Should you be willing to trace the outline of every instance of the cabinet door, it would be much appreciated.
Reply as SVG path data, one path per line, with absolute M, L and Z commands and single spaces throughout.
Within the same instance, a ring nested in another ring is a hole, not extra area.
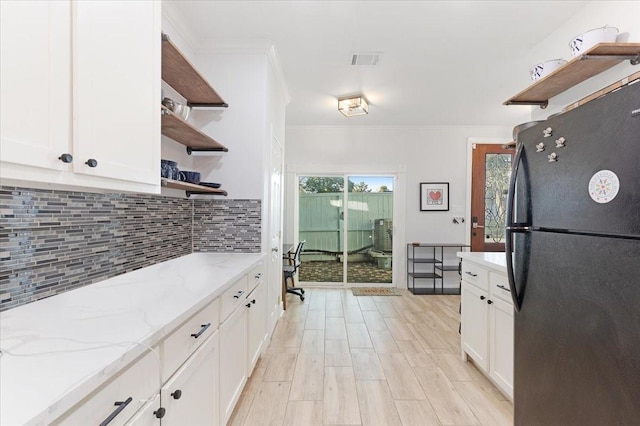
M 266 331 L 267 309 L 266 299 L 264 293 L 265 286 L 264 282 L 260 282 L 250 295 L 246 299 L 246 305 L 251 306 L 248 310 L 248 341 L 247 374 L 250 375 L 262 351 L 263 343 L 265 340 Z
M 509 397 L 513 398 L 514 332 L 514 313 L 512 305 L 498 299 L 492 298 L 493 302 L 490 314 L 490 376 L 502 389 Z
M 152 401 L 147 402 L 124 426 L 160 426 L 160 419 L 156 417 L 156 413 L 160 406 L 160 396 L 156 394 L 156 399 Z
M 4 162 L 61 170 L 70 170 L 70 165 L 59 160 L 61 154 L 70 152 L 71 98 L 71 2 L 62 0 L 53 2 L 23 1 L 0 2 L 0 143 L 0 159 Z M 3 177 L 25 178 L 24 174 L 13 176 L 3 171 Z
M 225 425 L 232 413 L 235 405 L 241 393 L 247 377 L 247 316 L 248 310 L 244 305 L 240 305 L 227 319 L 220 327 L 220 418 L 220 424 Z
M 166 413 L 162 420 L 162 426 L 179 426 L 183 425 L 198 426 L 217 426 L 219 414 L 218 405 L 218 378 L 219 356 L 218 333 L 216 332 L 200 347 L 162 388 L 161 393 L 162 407 L 166 408 Z
M 161 58 L 160 5 L 158 1 L 134 0 L 130 1 L 79 1 L 73 3 L 73 72 L 74 77 L 73 100 L 73 124 L 74 172 L 148 184 L 160 184 L 160 62 Z M 92 158 L 98 164 L 91 168 L 86 162 Z
M 110 418 L 109 426 L 121 426 L 127 423 L 145 404 L 151 398 L 158 393 L 159 380 L 158 359 L 155 354 L 149 351 L 129 366 L 119 372 L 104 385 L 92 393 L 73 408 L 53 422 L 50 426 L 59 426 L 92 425 L 101 424 Z
M 462 346 L 463 351 L 473 358 L 479 367 L 487 371 L 489 366 L 488 363 L 488 314 L 487 293 L 464 280 L 462 282 L 462 319 L 461 324 Z

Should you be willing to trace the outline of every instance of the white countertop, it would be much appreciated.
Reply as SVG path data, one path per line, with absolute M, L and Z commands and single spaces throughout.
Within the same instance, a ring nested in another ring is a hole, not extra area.
M 46 425 L 73 406 L 84 396 L 95 389 L 216 297 L 262 259 L 263 254 L 214 254 L 196 253 L 144 268 L 0 313 L 0 426 Z
M 458 252 L 457 255 L 464 260 L 468 260 L 470 261 L 500 272 L 506 272 L 506 257 L 504 252 Z

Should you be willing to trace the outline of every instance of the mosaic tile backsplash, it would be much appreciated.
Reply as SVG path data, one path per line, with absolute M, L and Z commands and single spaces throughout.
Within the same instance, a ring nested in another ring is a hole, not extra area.
M 260 251 L 260 202 L 256 200 L 189 200 L 150 195 L 130 194 L 104 194 L 0 187 L 0 312 L 14 307 L 196 251 L 205 252 Z M 198 224 L 198 244 L 196 249 L 194 242 L 194 203 L 202 213 L 198 218 L 207 222 Z M 248 211 L 242 209 L 246 205 L 252 206 Z M 234 226 L 222 226 L 232 222 Z M 224 230 L 216 232 L 217 226 Z M 214 242 L 207 239 L 221 239 Z
M 261 245 L 261 200 L 207 200 L 199 199 L 194 201 L 193 238 L 193 252 L 232 252 L 259 253 Z

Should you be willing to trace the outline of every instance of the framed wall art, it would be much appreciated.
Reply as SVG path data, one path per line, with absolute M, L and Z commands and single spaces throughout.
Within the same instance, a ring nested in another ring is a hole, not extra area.
M 449 182 L 435 182 L 433 183 L 420 183 L 420 211 L 449 211 Z

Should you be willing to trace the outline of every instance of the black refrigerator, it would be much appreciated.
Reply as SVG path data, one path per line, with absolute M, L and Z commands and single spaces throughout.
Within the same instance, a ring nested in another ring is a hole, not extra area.
M 548 119 L 518 133 L 508 198 L 507 225 L 507 268 L 515 309 L 514 342 L 514 399 L 515 425 L 581 425 L 640 425 L 640 82 L 627 86 L 565 113 Z

